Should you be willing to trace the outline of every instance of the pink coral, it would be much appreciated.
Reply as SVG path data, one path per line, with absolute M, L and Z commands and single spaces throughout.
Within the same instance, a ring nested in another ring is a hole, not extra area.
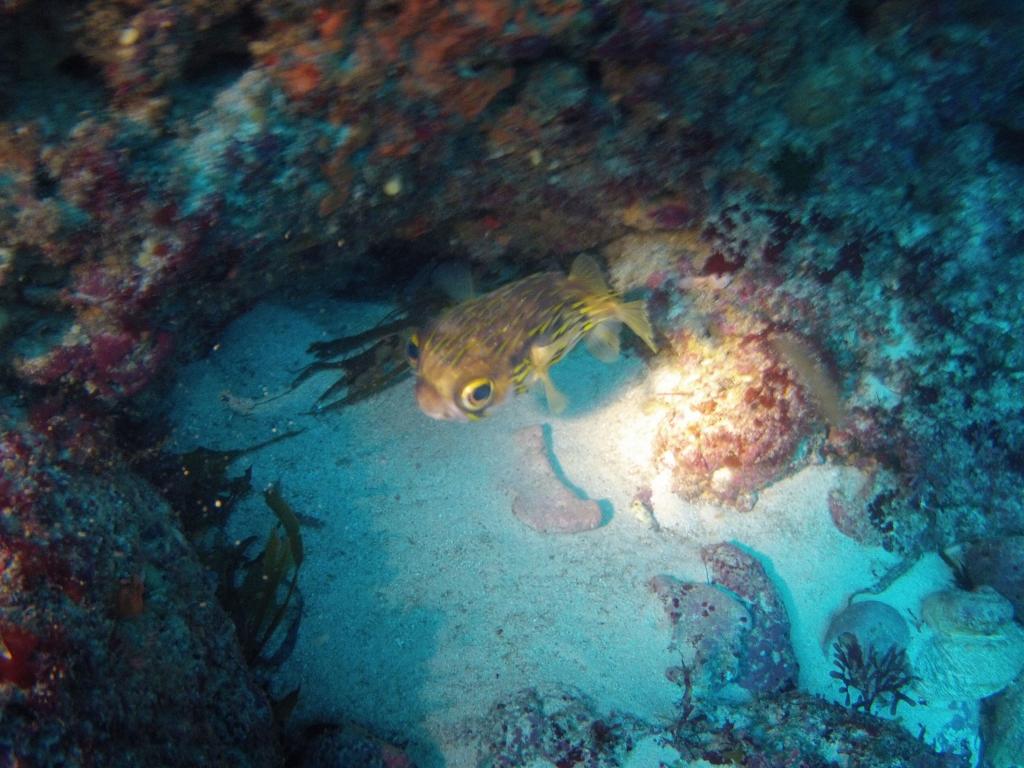
M 216 206 L 184 217 L 173 201 L 153 199 L 143 186 L 131 177 L 110 125 L 99 126 L 87 121 L 79 126 L 65 146 L 44 153 L 50 172 L 59 179 L 62 196 L 88 215 L 93 227 L 80 226 L 74 237 L 56 238 L 65 244 L 58 249 L 40 248 L 37 253 L 63 272 L 68 285 L 51 299 L 74 312 L 72 321 L 58 341 L 43 352 L 14 360 L 15 370 L 33 384 L 78 387 L 110 404 L 141 391 L 171 350 L 171 336 L 156 327 L 152 310 L 166 298 L 166 289 L 176 285 L 185 271 L 197 267 L 206 235 L 216 218 Z M 40 228 L 45 232 L 54 232 L 63 224 L 58 220 Z M 41 202 L 24 210 L 47 211 Z
M 85 338 L 80 338 L 77 329 L 72 329 L 61 344 L 42 356 L 18 362 L 17 369 L 22 376 L 36 384 L 49 385 L 56 383 L 81 386 L 88 392 L 107 402 L 114 402 L 137 393 L 146 385 L 164 361 L 171 348 L 171 336 L 166 333 L 154 334 L 123 329 L 113 332 L 100 332 Z
M 217 24 L 237 12 L 239 4 L 234 0 L 212 3 L 124 3 L 111 0 L 91 0 L 82 12 L 81 30 L 76 40 L 80 53 L 98 66 L 113 97 L 113 105 L 131 117 L 146 123 L 157 123 L 163 119 L 170 101 L 166 91 L 169 85 L 180 78 L 187 65 L 204 38 L 218 34 Z
M 817 409 L 800 380 L 764 334 L 726 337 L 712 341 L 683 331 L 673 339 L 673 367 L 683 372 L 684 381 L 661 393 L 668 406 L 656 437 L 655 454 L 671 470 L 676 491 L 685 498 L 725 503 L 747 510 L 753 505 L 759 490 L 806 463 L 825 436 Z

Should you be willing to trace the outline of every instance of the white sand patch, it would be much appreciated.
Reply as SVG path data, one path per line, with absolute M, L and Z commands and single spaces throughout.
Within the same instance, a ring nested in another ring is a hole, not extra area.
M 467 765 L 464 731 L 498 699 L 522 687 L 567 684 L 586 692 L 602 710 L 619 709 L 652 721 L 672 718 L 679 691 L 663 674 L 679 660 L 668 651 L 671 628 L 647 582 L 659 572 L 698 582 L 706 579 L 699 546 L 723 540 L 734 541 L 756 555 L 769 572 L 789 610 L 802 687 L 831 699 L 839 698 L 821 642 L 829 619 L 854 591 L 874 585 L 897 559 L 880 549 L 860 546 L 833 528 L 826 495 L 840 480 L 841 468 L 812 466 L 766 490 L 750 513 L 685 504 L 671 492 L 666 478 L 650 465 L 650 445 L 658 414 L 651 412 L 644 365 L 630 357 L 605 366 L 578 350 L 554 370 L 555 381 L 571 399 L 567 413 L 552 418 L 537 392 L 519 398 L 478 424 L 433 422 L 418 411 L 409 380 L 353 407 L 316 417 L 303 414 L 333 378 L 321 373 L 293 393 L 241 414 L 220 397 L 222 391 L 249 398 L 280 392 L 305 362 L 308 343 L 358 331 L 383 316 L 387 307 L 323 302 L 298 310 L 272 305 L 259 306 L 228 329 L 216 352 L 182 372 L 173 409 L 176 449 L 246 447 L 293 428 L 303 433 L 243 457 L 238 470 L 251 464 L 256 488 L 280 480 L 284 497 L 299 511 L 325 520 L 324 529 L 304 529 L 306 559 L 300 579 L 306 607 L 297 649 L 282 671 L 283 687 L 302 684 L 298 717 L 347 717 L 413 740 L 421 766 Z M 510 435 L 524 425 L 548 423 L 553 456 L 568 482 L 612 513 L 603 527 L 580 534 L 544 535 L 525 527 L 509 511 L 518 471 L 508 461 Z M 255 493 L 234 514 L 234 535 L 265 534 L 273 518 Z M 651 486 L 658 531 L 631 514 L 630 502 L 640 487 Z M 935 584 L 935 573 L 912 587 L 901 580 L 899 610 L 919 599 L 923 584 Z

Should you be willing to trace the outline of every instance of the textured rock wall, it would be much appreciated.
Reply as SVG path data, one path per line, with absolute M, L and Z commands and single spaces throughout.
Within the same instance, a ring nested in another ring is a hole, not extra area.
M 86 436 L 64 419 L 36 414 L 36 431 L 4 420 L 0 448 L 0 641 L 0 763 L 25 765 L 184 766 L 204 765 L 269 766 L 278 764 L 270 707 L 241 658 L 234 627 L 213 597 L 211 585 L 165 502 L 146 484 L 117 462 L 111 445 L 98 445 L 93 421 Z M 107 456 L 102 473 L 97 473 L 97 454 Z

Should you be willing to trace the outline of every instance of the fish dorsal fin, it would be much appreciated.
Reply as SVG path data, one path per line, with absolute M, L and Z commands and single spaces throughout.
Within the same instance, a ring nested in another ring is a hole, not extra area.
M 580 254 L 573 262 L 569 274 L 569 278 L 580 283 L 590 293 L 601 295 L 608 293 L 609 289 L 599 265 L 593 257 L 588 254 Z
M 614 362 L 618 358 L 620 351 L 620 322 L 613 320 L 609 320 L 598 324 L 587 334 L 585 341 L 588 351 L 598 360 L 608 363 Z
M 433 269 L 430 276 L 431 285 L 456 303 L 460 303 L 476 297 L 476 290 L 472 272 L 468 264 L 464 262 L 448 260 L 437 264 Z

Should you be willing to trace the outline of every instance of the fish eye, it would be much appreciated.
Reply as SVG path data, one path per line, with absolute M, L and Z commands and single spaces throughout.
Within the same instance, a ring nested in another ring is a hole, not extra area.
M 418 333 L 413 333 L 407 344 L 406 351 L 407 357 L 410 364 L 414 368 L 418 365 L 420 354 L 420 345 Z
M 461 401 L 462 405 L 467 411 L 474 412 L 480 411 L 488 405 L 492 398 L 494 393 L 494 389 L 492 380 L 488 378 L 478 378 L 470 381 L 463 388 L 461 394 Z

